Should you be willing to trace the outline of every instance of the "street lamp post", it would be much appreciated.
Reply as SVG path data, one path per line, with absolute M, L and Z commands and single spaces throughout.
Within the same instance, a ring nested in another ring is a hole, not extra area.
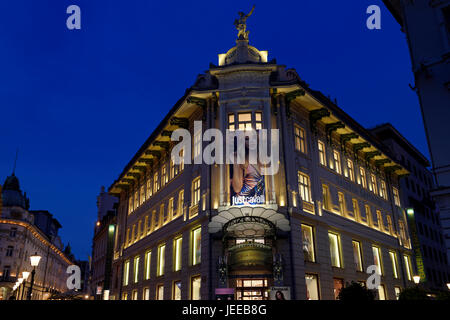
M 30 285 L 27 296 L 27 300 L 31 300 L 33 286 L 34 284 L 35 270 L 38 265 L 41 258 L 36 252 L 34 255 L 30 256 L 30 262 L 33 269 L 31 273 L 31 278 Z

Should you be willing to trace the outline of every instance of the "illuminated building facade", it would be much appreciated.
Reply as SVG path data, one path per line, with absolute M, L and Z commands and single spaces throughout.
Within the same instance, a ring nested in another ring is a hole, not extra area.
M 402 287 L 410 286 L 415 273 L 405 212 L 400 201 L 399 178 L 409 172 L 372 135 L 321 93 L 310 88 L 295 71 L 268 59 L 268 53 L 249 45 L 246 33 L 240 34 L 235 46 L 219 57 L 219 63 L 200 76 L 171 109 L 109 189 L 119 200 L 114 252 L 111 299 L 213 299 L 231 293 L 235 299 L 266 299 L 279 289 L 287 299 L 335 299 L 346 282 L 356 281 L 364 283 L 368 277 L 366 270 L 369 265 L 375 265 L 382 278 L 378 293 L 380 299 L 395 299 Z M 237 168 L 226 164 L 187 163 L 173 164 L 170 154 L 176 143 L 170 140 L 172 133 L 180 127 L 188 130 L 192 138 L 192 158 L 196 159 L 209 143 L 201 138 L 208 128 L 216 128 L 225 135 L 225 131 L 279 129 L 279 170 L 274 175 L 256 176 L 258 188 L 250 199 L 241 197 L 242 192 L 235 191 L 234 178 Z M 193 121 L 201 121 L 201 131 Z
M 42 257 L 36 271 L 31 299 L 38 300 L 48 299 L 53 293 L 61 293 L 67 290 L 66 282 L 67 278 L 66 269 L 72 262 L 62 253 L 63 246 L 57 232 L 61 226 L 48 211 L 29 211 L 29 199 L 20 190 L 18 178 L 13 174 L 7 177 L 1 191 L 0 220 L 0 299 L 8 299 L 13 295 L 17 299 L 26 299 L 31 276 L 17 290 L 13 291 L 14 284 L 24 271 L 31 272 L 30 257 L 36 253 Z
M 369 130 L 388 147 L 399 162 L 409 170 L 410 175 L 400 180 L 401 197 L 404 207 L 407 208 L 407 214 L 413 248 L 414 249 L 415 261 L 422 284 L 426 285 L 429 289 L 446 289 L 446 283 L 450 281 L 450 274 L 448 274 L 448 267 L 446 250 L 438 208 L 430 195 L 430 191 L 435 188 L 434 180 L 431 172 L 427 168 L 431 165 L 424 155 L 423 155 L 390 124 L 384 124 Z M 416 246 L 414 239 L 419 242 Z

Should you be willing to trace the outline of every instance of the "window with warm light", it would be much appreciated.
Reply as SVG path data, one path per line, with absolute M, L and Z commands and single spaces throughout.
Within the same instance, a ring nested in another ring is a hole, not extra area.
M 200 158 L 202 150 L 202 131 L 203 130 L 199 129 L 194 132 L 193 143 L 193 155 L 194 159 L 196 159 Z
M 196 276 L 191 278 L 191 300 L 201 300 L 201 296 L 200 292 L 201 288 L 201 278 L 200 276 Z
M 393 193 L 394 203 L 395 205 L 400 207 L 401 206 L 400 201 L 399 192 L 397 188 L 393 187 Z
M 152 180 L 150 177 L 147 181 L 147 199 L 148 199 L 152 196 L 153 192 L 153 189 Z
M 352 243 L 354 259 L 356 270 L 362 272 L 363 270 L 362 257 L 361 244 L 359 241 L 353 240 Z
M 317 275 L 313 274 L 305 274 L 306 289 L 307 296 L 307 300 L 319 300 L 319 290 L 318 279 Z
M 200 200 L 200 177 L 198 177 L 192 181 L 192 205 L 194 206 L 198 204 Z
M 139 267 L 140 257 L 138 256 L 137 255 L 134 259 L 134 265 L 133 263 L 134 270 L 133 275 L 134 273 L 134 283 L 137 283 L 139 279 Z
M 174 281 L 173 284 L 172 295 L 172 299 L 175 300 L 181 300 L 181 281 Z
M 342 216 L 343 214 L 343 217 L 346 213 L 345 198 L 345 197 L 343 193 L 342 192 L 338 192 L 339 209 Z
M 326 153 L 325 144 L 323 142 L 319 140 L 318 143 L 319 160 L 320 164 L 325 166 L 326 164 Z
M 137 290 L 133 290 L 132 293 L 132 300 L 138 300 L 138 294 Z
M 360 221 L 361 219 L 360 209 L 359 207 L 358 200 L 354 198 L 353 197 L 352 201 L 354 217 L 356 221 Z
M 129 271 L 130 261 L 128 260 L 126 261 L 125 261 L 123 269 L 123 286 L 127 286 L 129 282 Z
M 380 183 L 380 195 L 383 199 L 387 200 L 387 194 L 386 185 L 385 181 L 381 180 Z
M 156 299 L 159 300 L 164 300 L 164 285 L 160 284 L 158 285 L 157 286 Z
M 329 189 L 327 185 L 322 185 L 322 189 L 323 203 L 322 205 L 324 210 L 330 210 L 331 202 L 330 198 L 330 194 Z
M 154 185 L 153 191 L 156 193 L 158 190 L 159 192 L 159 187 L 158 172 L 155 172 L 154 175 L 153 179 Z
M 412 276 L 413 272 L 412 269 L 411 260 L 409 256 L 407 255 L 402 256 L 404 257 L 405 268 L 407 279 L 410 281 L 412 281 Z
M 201 261 L 201 229 L 200 227 L 191 231 L 192 254 L 192 259 L 191 257 L 192 265 L 196 265 L 200 263 Z
M 181 215 L 183 214 L 184 200 L 184 190 L 181 190 L 178 195 L 178 202 L 177 211 L 177 215 Z
M 165 224 L 167 221 L 167 217 L 164 204 L 161 204 L 160 207 L 160 217 L 161 225 Z
M 145 201 L 146 200 L 145 195 L 145 184 L 142 184 L 140 188 L 140 205 L 142 205 Z
M 164 186 L 167 182 L 167 178 L 166 165 L 163 165 L 161 168 L 161 186 Z
M 158 246 L 158 250 L 157 269 L 157 276 L 162 276 L 164 275 L 165 261 L 165 244 Z
M 377 272 L 379 275 L 383 275 L 383 270 L 381 256 L 381 251 L 379 247 L 373 246 L 372 247 L 373 254 L 374 260 L 374 264 L 377 268 Z
M 341 268 L 342 266 L 341 256 L 340 251 L 340 240 L 338 235 L 333 233 L 328 233 L 330 246 L 331 262 L 332 266 L 335 267 Z
M 169 200 L 168 205 L 168 218 L 169 220 L 173 218 L 174 214 L 174 199 L 172 196 Z
M 143 293 L 143 299 L 146 300 L 150 300 L 150 289 L 148 288 L 144 288 Z
M 385 288 L 383 284 L 380 284 L 378 287 L 378 294 L 379 300 L 386 300 L 386 297 Z
M 355 181 L 354 170 L 353 161 L 349 159 L 347 159 L 347 176 L 351 181 Z
M 145 280 L 149 280 L 151 275 L 151 254 L 152 254 L 151 250 L 149 250 L 145 252 L 144 261 L 144 278 Z
M 371 182 L 369 186 L 369 190 L 376 194 L 377 194 L 377 187 L 376 176 L 373 174 L 371 174 L 370 177 L 371 177 L 370 182 Z
M 181 270 L 182 262 L 182 254 L 181 256 L 182 250 L 182 237 L 179 237 L 174 240 L 174 271 L 178 271 Z
M 398 267 L 397 256 L 395 252 L 393 251 L 389 251 L 389 254 L 391 261 L 393 271 L 393 275 L 395 279 L 398 279 L 399 277 Z
M 365 207 L 365 211 L 367 219 L 367 223 L 368 221 L 369 226 L 373 226 L 373 221 L 372 221 L 373 219 L 371 211 L 370 206 L 366 204 Z
M 294 129 L 294 135 L 295 149 L 303 153 L 307 153 L 306 148 L 305 130 L 299 126 L 295 124 Z
M 363 188 L 366 188 L 367 186 L 367 182 L 365 170 L 364 168 L 360 167 L 360 181 Z
M 377 216 L 377 220 L 378 228 L 380 231 L 383 231 L 384 227 L 382 216 L 381 212 L 378 209 L 376 212 Z
M 311 195 L 311 188 L 309 176 L 301 172 L 298 172 L 298 180 L 299 190 L 299 194 L 302 200 L 308 202 L 312 202 Z
M 313 227 L 303 224 L 301 225 L 302 239 L 302 244 L 304 256 L 305 261 L 315 262 L 314 242 L 313 231 Z
M 333 168 L 337 173 L 341 174 L 341 168 L 340 155 L 338 151 L 337 150 L 333 150 L 333 160 L 332 165 L 333 163 Z

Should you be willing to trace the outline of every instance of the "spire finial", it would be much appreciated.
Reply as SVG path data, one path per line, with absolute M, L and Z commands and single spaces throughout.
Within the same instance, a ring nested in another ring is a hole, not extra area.
M 15 157 L 14 164 L 13 168 L 12 175 L 15 175 L 16 166 L 17 162 L 19 149 L 17 148 Z
M 238 31 L 238 40 L 248 40 L 248 37 L 249 31 L 246 30 L 246 21 L 252 14 L 254 10 L 255 6 L 254 4 L 251 10 L 248 14 L 242 13 L 244 12 L 238 12 L 239 16 L 239 18 L 235 20 L 234 24 L 236 28 Z

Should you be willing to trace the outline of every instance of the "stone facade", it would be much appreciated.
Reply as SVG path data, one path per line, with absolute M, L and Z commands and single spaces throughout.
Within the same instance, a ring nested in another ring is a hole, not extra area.
M 294 70 L 267 60 L 267 52 L 249 46 L 247 40 L 238 40 L 236 47 L 219 56 L 219 64 L 197 78 L 196 82 L 174 106 L 108 190 L 118 196 L 119 201 L 114 253 L 111 299 L 216 299 L 216 288 L 232 288 L 236 298 L 268 299 L 271 286 L 289 286 L 291 299 L 335 299 L 341 286 L 350 281 L 366 282 L 367 278 L 366 267 L 374 264 L 375 254 L 381 273 L 380 298 L 395 299 L 400 289 L 411 285 L 413 274 L 411 244 L 404 210 L 400 202 L 399 178 L 409 173 L 372 135 L 319 92 L 310 89 Z M 192 159 L 209 144 L 198 135 L 213 127 L 223 131 L 250 127 L 257 129 L 279 129 L 279 171 L 273 175 L 264 176 L 264 202 L 252 205 L 237 205 L 232 203 L 230 181 L 232 170 L 228 164 L 172 164 L 170 153 L 175 144 L 169 140 L 174 129 L 183 128 L 192 133 Z M 202 132 L 196 130 L 195 121 L 202 122 Z

